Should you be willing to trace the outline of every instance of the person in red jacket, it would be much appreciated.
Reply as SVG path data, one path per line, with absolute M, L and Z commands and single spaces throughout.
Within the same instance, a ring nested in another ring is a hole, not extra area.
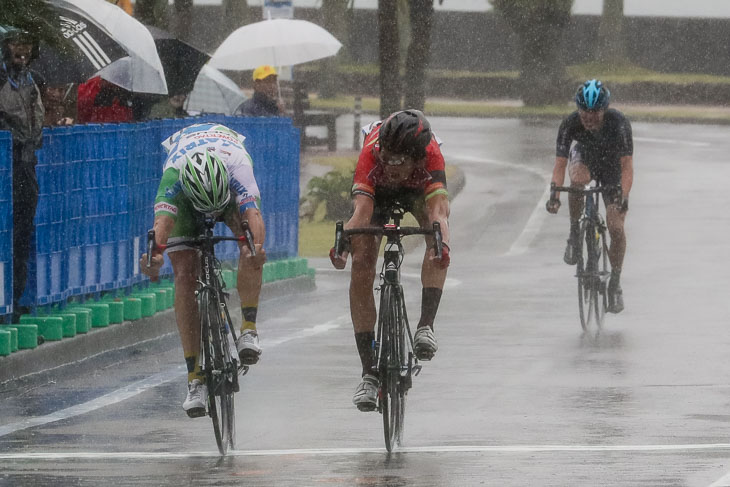
M 123 122 L 133 122 L 134 118 L 131 103 L 130 93 L 123 89 L 99 77 L 95 77 L 79 85 L 78 90 L 77 113 L 77 123 L 100 123 Z

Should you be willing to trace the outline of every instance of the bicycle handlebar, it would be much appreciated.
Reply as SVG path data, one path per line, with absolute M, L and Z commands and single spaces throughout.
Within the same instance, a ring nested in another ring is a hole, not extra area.
M 210 237 L 203 235 L 196 238 L 181 241 L 166 245 L 160 245 L 156 244 L 155 235 L 155 230 L 149 230 L 147 236 L 148 240 L 147 251 L 147 268 L 151 267 L 153 252 L 158 251 L 163 252 L 168 249 L 179 246 L 185 245 L 197 248 L 201 247 L 209 241 L 213 245 L 225 241 L 245 242 L 252 256 L 256 256 L 256 252 L 253 233 L 251 231 L 247 221 L 242 221 L 243 235 L 239 237 L 217 236 Z
M 373 235 L 394 236 L 425 235 L 433 235 L 435 240 L 434 247 L 437 256 L 441 255 L 443 247 L 443 242 L 441 230 L 439 222 L 433 222 L 433 229 L 426 229 L 419 227 L 402 227 L 391 224 L 385 224 L 381 227 L 367 227 L 355 228 L 344 230 L 342 221 L 336 222 L 335 243 L 334 247 L 335 251 L 335 257 L 339 258 L 349 242 L 349 237 L 353 235 Z
M 557 199 L 556 194 L 558 192 L 563 192 L 580 194 L 584 195 L 598 193 L 603 193 L 614 190 L 618 190 L 619 194 L 621 193 L 621 186 L 620 184 L 604 186 L 586 187 L 575 187 L 571 186 L 567 187 L 562 186 L 558 186 L 553 182 L 550 186 L 550 199 L 553 200 Z

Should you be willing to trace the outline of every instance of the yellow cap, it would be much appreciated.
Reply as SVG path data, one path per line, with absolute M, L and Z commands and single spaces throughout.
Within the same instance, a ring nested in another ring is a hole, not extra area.
M 256 68 L 253 72 L 253 79 L 254 81 L 258 80 L 262 80 L 272 75 L 276 76 L 277 74 L 275 68 L 269 65 L 263 65 Z

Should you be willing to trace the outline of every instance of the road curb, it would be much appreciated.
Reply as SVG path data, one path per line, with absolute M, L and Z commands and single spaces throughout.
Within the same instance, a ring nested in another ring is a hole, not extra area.
M 63 367 L 76 366 L 81 362 L 99 356 L 108 352 L 117 351 L 168 335 L 177 333 L 173 309 L 167 309 L 152 316 L 132 321 L 126 321 L 101 328 L 91 328 L 88 332 L 69 339 L 45 343 L 34 349 L 20 350 L 0 359 L 0 385 L 33 374 Z M 265 301 L 296 293 L 313 291 L 316 287 L 314 275 L 307 275 L 262 284 L 261 300 Z

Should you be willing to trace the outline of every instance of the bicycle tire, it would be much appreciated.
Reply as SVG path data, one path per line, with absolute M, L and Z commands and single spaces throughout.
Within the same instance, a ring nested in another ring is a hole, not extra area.
M 606 239 L 605 231 L 601 229 L 597 233 L 596 252 L 597 250 L 597 270 L 599 283 L 597 287 L 595 301 L 595 311 L 596 319 L 599 329 L 603 326 L 608 305 L 607 288 L 607 280 L 610 275 L 608 259 L 608 249 Z
M 579 232 L 579 242 L 580 242 L 576 272 L 578 283 L 578 292 L 579 314 L 582 328 L 584 333 L 588 334 L 595 335 L 599 332 L 600 324 L 597 319 L 597 309 L 596 311 L 598 285 L 596 269 L 592 268 L 596 266 L 595 234 L 596 230 L 594 224 L 587 220 L 581 221 Z
M 391 330 L 396 326 L 397 313 L 393 287 L 389 285 L 384 285 L 381 290 L 379 328 L 381 347 L 379 366 L 381 411 L 383 422 L 384 438 L 387 451 L 391 452 L 397 443 L 399 424 L 398 418 L 401 408 L 398 390 L 401 375 L 394 373 L 394 362 L 397 361 L 398 345 Z
M 233 392 L 235 377 L 231 377 L 231 365 L 230 348 L 228 343 L 226 330 L 222 320 L 221 312 L 216 299 L 212 298 L 210 290 L 202 290 L 199 295 L 199 305 L 203 334 L 203 340 L 208 390 L 209 415 L 212 421 L 217 446 L 221 455 L 225 455 L 229 448 L 235 448 L 235 416 Z

